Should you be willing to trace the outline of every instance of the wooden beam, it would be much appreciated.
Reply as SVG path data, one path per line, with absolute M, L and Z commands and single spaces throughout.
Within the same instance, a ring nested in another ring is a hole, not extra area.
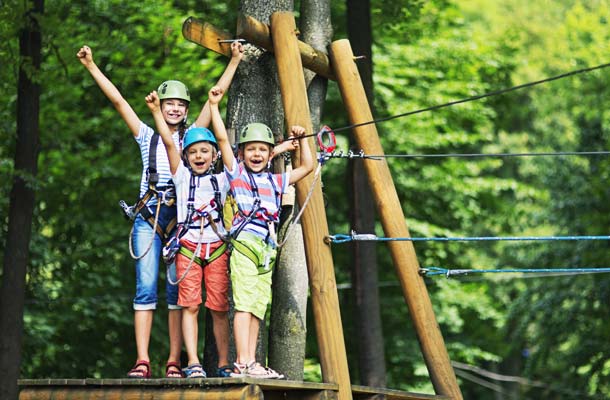
M 261 22 L 250 16 L 239 14 L 237 22 L 237 36 L 245 39 L 249 42 L 270 51 L 274 51 L 274 49 L 271 32 L 269 26 Z M 298 50 L 304 67 L 328 79 L 336 80 L 335 75 L 330 65 L 328 55 L 323 52 L 313 48 L 307 43 L 297 40 Z
M 419 274 L 419 265 L 412 241 L 393 241 L 388 243 L 393 260 L 419 341 L 426 364 L 436 393 L 458 400 L 462 397 L 454 372 L 451 366 L 442 335 L 436 320 L 428 292 L 424 280 Z M 359 73 L 354 61 L 354 56 L 348 40 L 338 40 L 331 44 L 330 57 L 338 82 L 343 101 L 348 113 L 350 124 L 359 124 L 371 121 L 373 118 Z M 386 237 L 410 237 L 408 228 L 386 159 L 377 160 L 363 159 L 364 164 Z M 353 134 L 359 147 L 367 154 L 384 154 L 374 123 L 353 128 Z
M 183 24 L 182 31 L 183 35 L 187 40 L 200 45 L 208 49 L 225 56 L 231 57 L 231 53 L 230 42 L 222 43 L 218 41 L 223 40 L 228 40 L 233 39 L 233 36 L 227 32 L 216 28 L 210 24 L 199 20 L 193 17 L 187 18 Z
M 329 235 L 320 182 L 317 181 L 307 207 L 303 210 L 302 224 L 310 283 L 312 307 L 316 324 L 316 330 L 323 378 L 324 382 L 338 383 L 338 400 L 352 400 L 351 387 L 335 277 L 331 249 L 324 242 L 324 238 Z M 306 91 L 305 80 L 298 45 L 294 15 L 289 12 L 276 12 L 271 15 L 271 23 L 280 87 L 287 125 L 302 125 L 308 133 L 313 132 Z M 297 200 L 302 205 L 313 183 L 313 173 L 296 184 Z M 314 155 L 316 150 L 312 137 L 302 144 L 309 146 Z
M 231 57 L 230 43 L 220 43 L 219 40 L 229 40 L 235 38 L 230 33 L 217 28 L 210 24 L 197 19 L 193 17 L 189 17 L 185 21 L 182 28 L 183 36 L 188 40 L 203 47 L 225 56 Z M 269 26 L 257 20 L 252 17 L 241 14 L 238 18 L 237 38 L 242 38 L 255 45 L 263 48 L 268 51 L 273 52 L 274 50 Z M 303 66 L 322 76 L 332 80 L 336 79 L 330 65 L 328 56 L 324 53 L 303 42 L 298 41 L 298 46 Z

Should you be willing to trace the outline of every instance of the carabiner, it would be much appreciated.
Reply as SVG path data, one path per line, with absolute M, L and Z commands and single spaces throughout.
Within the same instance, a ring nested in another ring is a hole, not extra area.
M 323 153 L 332 153 L 336 148 L 336 138 L 334 133 L 331 128 L 325 125 L 321 129 L 316 136 L 318 144 L 320 148 Z M 324 134 L 326 134 L 327 137 L 326 141 L 330 144 L 326 145 L 325 140 Z

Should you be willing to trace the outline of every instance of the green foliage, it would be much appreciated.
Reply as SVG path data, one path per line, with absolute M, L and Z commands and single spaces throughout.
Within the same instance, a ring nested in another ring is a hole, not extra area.
M 142 98 L 166 78 L 184 80 L 192 92 L 191 120 L 205 100 L 207 89 L 221 73 L 227 61 L 183 39 L 180 28 L 186 16 L 193 15 L 225 28 L 234 26 L 239 2 L 178 1 L 137 3 L 111 0 L 105 1 L 47 2 L 42 22 L 44 40 L 41 110 L 41 146 L 35 216 L 28 278 L 22 377 L 33 378 L 121 377 L 135 359 L 131 304 L 134 288 L 133 264 L 127 249 L 129 227 L 116 204 L 118 199 L 135 200 L 141 168 L 137 148 L 123 122 L 74 55 L 84 43 L 92 47 L 95 59 L 144 121 L 151 121 Z M 376 118 L 387 117 L 607 62 L 610 10 L 605 1 L 530 2 L 526 0 L 457 2 L 441 1 L 372 2 Z M 610 279 L 604 275 L 540 277 L 525 280 L 511 274 L 503 277 L 427 278 L 428 290 L 452 360 L 538 382 L 515 389 L 524 398 L 607 398 L 610 394 L 607 332 L 610 301 Z M 607 157 L 528 157 L 519 158 L 388 158 L 407 224 L 413 236 L 604 235 L 610 222 L 607 185 L 610 166 Z M 455 153 L 502 153 L 606 150 L 610 145 L 609 76 L 605 69 L 511 93 L 391 120 L 377 125 L 386 154 Z M 451 243 L 417 243 L 416 249 L 420 265 L 450 268 L 502 268 L 609 267 L 606 242 L 544 243 Z M 428 392 L 433 391 L 386 245 L 377 244 L 389 387 Z M 0 109 L 0 213 L 3 219 L 0 241 L 4 243 L 15 143 L 19 32 L 23 2 L 10 1 L 0 4 L 0 55 L 5 62 L 0 70 L 0 88 L 5 106 Z M 330 234 L 349 232 L 345 160 L 330 160 L 322 170 Z M 151 345 L 154 373 L 157 377 L 167 352 L 166 312 L 160 300 Z M 331 83 L 323 121 L 334 128 L 348 125 L 337 87 Z M 349 290 L 341 291 L 342 314 L 351 367 L 355 365 L 353 316 Z M 337 282 L 349 282 L 349 253 L 343 245 L 333 245 Z M 308 337 L 306 378 L 320 380 L 315 334 Z M 494 398 L 494 393 L 461 375 L 460 385 L 465 398 Z M 332 2 L 336 37 L 344 37 L 344 2 Z M 348 139 L 341 135 L 338 148 L 347 150 Z

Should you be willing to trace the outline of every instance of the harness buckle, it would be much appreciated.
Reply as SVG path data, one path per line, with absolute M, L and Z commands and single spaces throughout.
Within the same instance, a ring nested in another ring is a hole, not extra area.
M 167 206 L 172 206 L 175 202 L 177 196 L 176 195 L 175 188 L 172 184 L 172 186 L 168 186 L 162 191 L 158 191 L 157 194 L 158 197 L 163 204 Z

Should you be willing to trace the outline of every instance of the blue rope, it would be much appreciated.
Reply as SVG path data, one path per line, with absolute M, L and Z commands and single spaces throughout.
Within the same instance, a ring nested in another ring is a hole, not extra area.
M 437 267 L 420 268 L 420 274 L 424 276 L 431 276 L 444 275 L 448 278 L 452 276 L 472 274 L 475 273 L 530 273 L 545 274 L 550 273 L 575 274 L 606 273 L 610 272 L 610 268 L 566 268 L 544 269 L 454 269 L 454 270 Z
M 351 235 L 337 234 L 328 236 L 327 241 L 333 243 L 344 243 L 352 241 L 399 241 L 426 242 L 430 241 L 435 242 L 473 241 L 567 241 L 600 240 L 610 240 L 610 236 L 606 235 L 600 236 L 513 236 L 499 237 L 495 236 L 485 237 L 411 237 L 397 238 L 379 237 L 374 234 L 358 234 L 352 231 Z

